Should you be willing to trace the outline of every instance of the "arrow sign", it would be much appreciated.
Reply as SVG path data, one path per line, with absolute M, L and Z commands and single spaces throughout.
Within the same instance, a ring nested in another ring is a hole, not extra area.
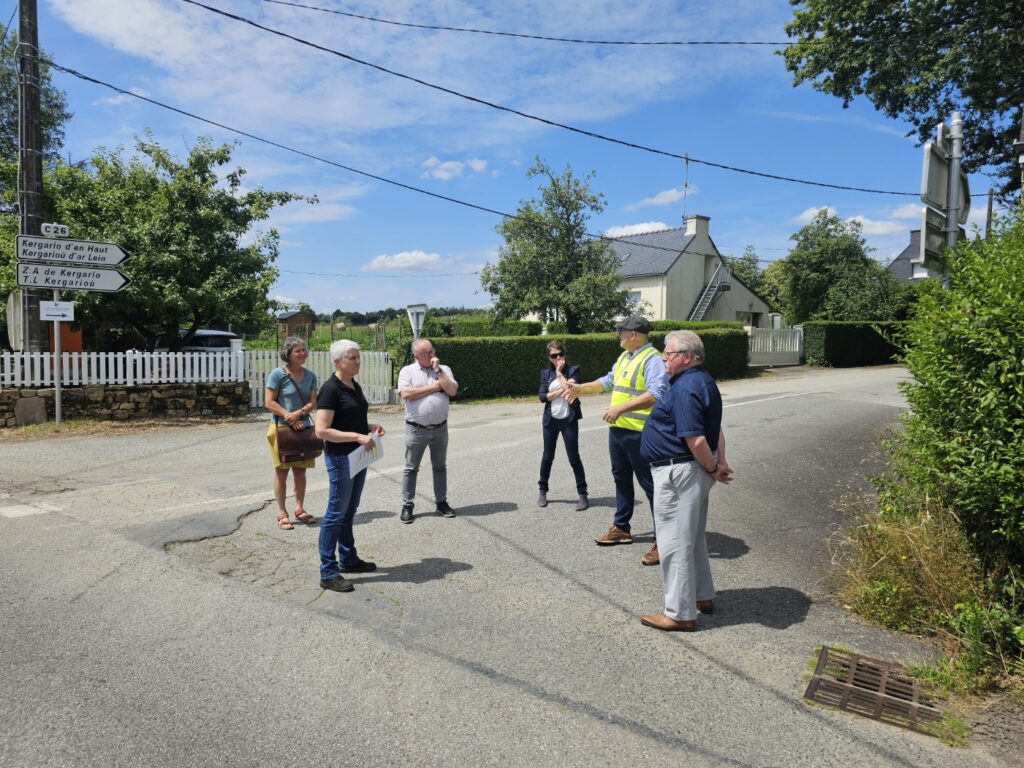
M 125 261 L 130 257 L 115 243 L 65 239 L 56 239 L 19 235 L 17 239 L 17 257 L 18 261 L 58 262 L 92 266 L 117 266 Z
M 40 320 L 45 321 L 74 321 L 74 310 L 75 306 L 74 302 L 40 301 Z
M 88 267 L 67 266 L 56 264 L 39 264 L 21 262 L 17 263 L 17 283 L 20 287 L 31 288 L 92 291 L 97 292 L 116 292 L 121 290 L 131 282 L 119 270 Z

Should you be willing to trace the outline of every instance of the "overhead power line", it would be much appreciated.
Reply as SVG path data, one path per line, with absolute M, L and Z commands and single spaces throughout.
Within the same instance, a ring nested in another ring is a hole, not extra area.
M 438 193 L 355 168 L 294 147 L 199 115 L 109 83 L 48 59 L 41 57 L 40 61 L 45 63 L 54 70 L 109 89 L 119 94 L 146 102 L 161 108 L 299 156 L 413 192 L 468 208 L 504 218 L 529 222 L 530 219 Z M 679 254 L 679 249 L 635 242 L 627 239 L 586 232 L 589 238 L 623 243 L 635 248 L 642 248 Z
M 651 41 L 582 39 L 548 36 L 473 28 L 423 24 L 399 21 L 364 15 L 333 9 L 282 0 L 263 0 L 263 2 L 342 16 L 376 23 L 416 29 L 478 34 L 553 42 L 593 45 L 622 46 L 772 46 L 789 45 L 791 42 L 763 41 L 739 41 L 691 40 Z
M 476 97 L 360 59 L 351 55 L 260 24 L 250 19 L 209 6 L 195 0 L 181 0 L 181 1 L 300 44 L 376 70 L 459 98 L 547 125 L 603 141 L 653 154 L 724 170 L 768 179 L 824 188 L 873 194 L 917 197 L 919 193 L 866 188 L 815 181 L 757 171 L 701 159 L 685 154 L 680 154 L 616 138 L 545 118 Z

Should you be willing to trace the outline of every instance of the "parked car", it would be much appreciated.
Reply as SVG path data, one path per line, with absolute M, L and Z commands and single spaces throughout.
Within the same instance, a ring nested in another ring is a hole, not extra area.
M 198 329 L 187 345 L 180 347 L 180 352 L 214 352 L 227 351 L 231 349 L 231 340 L 240 338 L 234 333 L 227 331 L 204 329 Z M 182 338 L 188 333 L 183 329 L 181 333 Z

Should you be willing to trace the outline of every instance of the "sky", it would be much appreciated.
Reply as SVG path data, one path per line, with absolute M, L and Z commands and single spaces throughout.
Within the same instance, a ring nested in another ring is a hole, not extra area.
M 888 264 L 909 242 L 909 230 L 919 227 L 922 150 L 908 134 L 909 125 L 887 118 L 861 98 L 844 110 L 839 100 L 793 82 L 774 46 L 602 46 L 411 28 L 264 0 L 201 0 L 204 4 L 369 63 L 531 115 L 679 155 L 776 175 L 909 194 L 887 195 L 828 189 L 722 170 L 581 135 L 451 95 L 253 27 L 182 0 L 39 0 L 40 47 L 57 63 L 138 94 L 334 163 L 507 214 L 539 191 L 526 172 L 539 156 L 556 172 L 568 165 L 604 196 L 605 209 L 590 221 L 591 233 L 617 235 L 681 226 L 685 214 L 708 216 L 711 237 L 724 255 L 740 255 L 749 244 L 765 263 L 787 256 L 793 234 L 823 206 L 845 219 L 859 219 L 874 258 Z M 478 270 L 499 258 L 498 216 L 395 186 L 232 133 L 56 71 L 52 82 L 66 93 L 73 118 L 66 127 L 65 153 L 76 162 L 100 147 L 129 147 L 144 130 L 180 157 L 203 135 L 219 142 L 239 142 L 232 161 L 246 170 L 245 185 L 317 196 L 319 204 L 293 203 L 276 210 L 260 227 L 280 232 L 279 278 L 270 295 L 287 305 L 306 301 L 319 312 L 369 310 L 410 305 L 486 307 L 492 298 L 480 288 Z M 680 1 L 646 0 L 631 7 L 608 0 L 449 0 L 427 3 L 410 0 L 294 0 L 298 4 L 409 23 L 594 40 L 783 40 L 791 10 L 787 0 Z M 985 200 L 975 197 L 969 223 L 984 226 Z M 972 193 L 985 192 L 994 182 L 980 174 L 970 179 Z M 18 3 L 8 0 L 0 6 L 4 22 Z

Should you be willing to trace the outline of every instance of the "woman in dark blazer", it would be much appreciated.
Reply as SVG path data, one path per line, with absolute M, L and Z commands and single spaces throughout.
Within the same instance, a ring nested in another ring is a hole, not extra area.
M 579 400 L 569 404 L 563 396 L 569 384 L 580 382 L 580 370 L 578 365 L 571 365 L 567 361 L 564 345 L 558 341 L 552 341 L 546 346 L 550 365 L 541 371 L 538 395 L 545 408 L 542 421 L 543 449 L 540 471 L 538 506 L 547 507 L 548 484 L 559 434 L 562 436 L 569 462 L 573 470 L 579 496 L 575 510 L 582 511 L 588 509 L 587 484 L 585 472 L 578 448 L 578 422 L 583 417 Z

